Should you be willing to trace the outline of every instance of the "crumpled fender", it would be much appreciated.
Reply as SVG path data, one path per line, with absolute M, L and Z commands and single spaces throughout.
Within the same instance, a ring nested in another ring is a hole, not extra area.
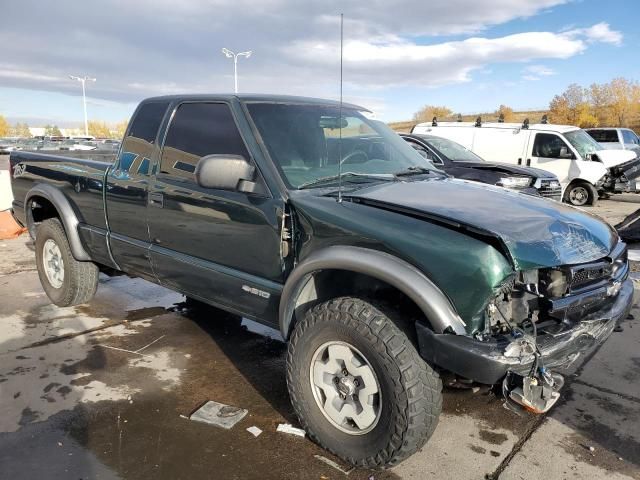
M 423 312 L 435 331 L 441 333 L 449 328 L 458 334 L 466 334 L 465 323 L 458 314 L 449 299 L 431 280 L 415 267 L 401 259 L 387 253 L 360 247 L 348 246 L 332 246 L 312 253 L 293 270 L 284 286 L 279 309 L 279 324 L 282 335 L 286 340 L 291 332 L 294 314 L 300 295 L 316 273 L 322 270 L 345 270 L 365 274 L 385 282 L 397 288 L 414 301 Z

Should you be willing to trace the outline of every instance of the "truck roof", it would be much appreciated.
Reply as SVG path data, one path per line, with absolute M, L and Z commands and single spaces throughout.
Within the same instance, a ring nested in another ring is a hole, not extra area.
M 432 126 L 432 122 L 426 122 L 416 125 L 416 127 L 428 127 L 436 129 L 441 126 L 452 127 L 463 127 L 486 128 L 515 129 L 519 129 L 523 128 L 523 123 L 482 122 L 481 127 L 476 127 L 474 122 L 442 122 L 438 121 L 436 126 Z M 563 133 L 579 129 L 579 127 L 569 125 L 545 124 L 539 123 L 537 124 L 529 124 L 529 130 L 547 131 Z
M 297 103 L 334 106 L 339 106 L 340 102 L 333 100 L 299 96 L 268 94 L 181 94 L 151 97 L 144 100 L 141 103 L 152 101 L 162 100 L 174 102 L 177 101 L 229 101 L 236 99 L 243 102 L 291 103 L 291 104 Z M 369 110 L 357 105 L 343 102 L 343 107 L 369 112 Z

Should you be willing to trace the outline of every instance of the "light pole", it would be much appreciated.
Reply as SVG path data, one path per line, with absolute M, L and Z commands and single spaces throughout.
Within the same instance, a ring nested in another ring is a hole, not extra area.
M 235 93 L 238 93 L 238 84 L 237 67 L 237 63 L 238 57 L 243 56 L 247 58 L 251 57 L 252 51 L 248 51 L 237 53 L 237 54 L 231 51 L 226 48 L 222 48 L 222 53 L 228 58 L 233 58 L 234 62 L 234 84 L 235 90 L 234 88 Z
M 85 132 L 85 136 L 88 136 L 88 122 L 87 117 L 86 96 L 85 85 L 86 81 L 96 82 L 96 78 L 86 76 L 82 77 L 70 75 L 69 76 L 70 79 L 79 81 L 81 83 L 82 87 L 83 102 L 84 118 Z

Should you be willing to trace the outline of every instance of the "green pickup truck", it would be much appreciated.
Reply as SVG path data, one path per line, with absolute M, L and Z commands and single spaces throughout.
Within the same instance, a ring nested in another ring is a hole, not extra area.
M 287 382 L 293 406 L 310 438 L 357 466 L 382 467 L 396 464 L 422 447 L 436 428 L 442 401 L 441 371 L 501 388 L 509 405 L 539 413 L 547 411 L 558 399 L 563 380 L 556 370 L 573 362 L 584 350 L 604 340 L 631 308 L 633 292 L 625 247 L 613 229 L 597 218 L 578 209 L 489 185 L 449 178 L 382 123 L 368 119 L 364 108 L 318 99 L 262 95 L 183 95 L 147 99 L 136 109 L 114 164 L 23 152 L 11 153 L 13 215 L 34 236 L 38 272 L 46 293 L 55 305 L 67 306 L 90 301 L 98 286 L 98 273 L 122 272 L 152 281 L 193 298 L 278 329 L 288 343 Z

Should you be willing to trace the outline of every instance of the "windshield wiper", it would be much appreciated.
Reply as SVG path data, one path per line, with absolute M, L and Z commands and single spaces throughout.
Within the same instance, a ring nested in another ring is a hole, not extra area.
M 348 177 L 353 177 L 376 180 L 394 181 L 396 178 L 396 174 L 383 174 L 365 173 L 347 172 L 343 172 L 341 176 L 345 181 L 349 181 Z M 335 182 L 335 181 L 340 179 L 340 175 L 332 175 L 330 176 L 322 177 L 303 183 L 296 188 L 303 189 L 322 184 Z
M 394 173 L 395 177 L 406 176 L 419 175 L 426 174 L 430 174 L 434 171 L 425 167 L 417 166 L 412 166 L 404 170 Z

